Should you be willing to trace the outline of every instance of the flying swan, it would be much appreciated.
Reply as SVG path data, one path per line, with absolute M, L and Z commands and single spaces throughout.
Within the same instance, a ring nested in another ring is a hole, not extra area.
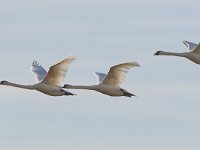
M 6 81 L 5 80 L 0 82 L 0 85 L 12 86 L 15 87 L 32 90 L 36 90 L 45 94 L 52 96 L 75 95 L 74 94 L 65 90 L 60 87 L 62 81 L 63 81 L 67 71 L 69 64 L 70 64 L 76 59 L 75 56 L 71 55 L 68 56 L 68 57 L 56 64 L 50 67 L 49 71 L 47 73 L 46 71 L 38 62 L 34 61 L 33 62 L 31 67 L 31 71 L 35 76 L 38 83 L 37 83 L 33 85 L 23 85 L 10 82 Z
M 153 55 L 162 55 L 171 56 L 175 56 L 184 57 L 197 64 L 200 64 L 200 43 L 198 44 L 193 43 L 188 41 L 183 41 L 184 44 L 188 47 L 190 51 L 188 52 L 178 53 L 172 52 L 158 51 Z
M 124 63 L 116 65 L 111 67 L 108 73 L 109 74 L 100 73 L 96 72 L 95 75 L 96 75 L 98 84 L 96 85 L 87 86 L 77 85 L 72 85 L 66 84 L 62 87 L 64 88 L 69 89 L 81 89 L 94 90 L 110 96 L 124 96 L 128 97 L 135 96 L 134 94 L 130 93 L 124 89 L 122 88 L 120 88 L 120 86 L 124 80 L 129 69 L 136 66 L 139 66 L 139 64 L 135 62 L 127 62 L 129 63 Z

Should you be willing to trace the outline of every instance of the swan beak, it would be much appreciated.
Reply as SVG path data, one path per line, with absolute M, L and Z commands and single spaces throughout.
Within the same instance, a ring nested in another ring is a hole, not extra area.
M 154 56 L 158 56 L 160 52 L 161 51 L 156 51 L 158 52 L 154 53 Z
M 6 83 L 7 82 L 9 81 L 4 80 L 0 82 L 0 85 L 2 85 Z

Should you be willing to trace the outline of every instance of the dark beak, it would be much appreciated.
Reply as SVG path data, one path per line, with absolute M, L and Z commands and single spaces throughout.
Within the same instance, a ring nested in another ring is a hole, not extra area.
M 158 51 L 155 53 L 154 54 L 155 56 L 159 55 L 160 52 Z

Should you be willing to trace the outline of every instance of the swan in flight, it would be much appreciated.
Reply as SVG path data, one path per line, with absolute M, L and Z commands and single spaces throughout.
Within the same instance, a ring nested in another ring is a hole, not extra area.
M 81 89 L 94 90 L 110 96 L 124 96 L 128 97 L 135 96 L 134 94 L 130 93 L 124 89 L 122 88 L 120 88 L 120 86 L 124 80 L 129 69 L 136 66 L 139 66 L 139 64 L 135 62 L 127 62 L 129 63 L 124 63 L 116 65 L 111 67 L 108 73 L 109 74 L 100 73 L 96 72 L 95 74 L 97 78 L 98 84 L 96 85 L 87 86 L 77 85 L 72 85 L 66 84 L 62 87 L 64 88 L 71 89 Z
M 56 64 L 50 67 L 48 73 L 39 63 L 35 61 L 34 60 L 31 67 L 31 71 L 35 76 L 38 83 L 31 85 L 23 85 L 10 82 L 6 81 L 5 80 L 0 82 L 0 85 L 4 85 L 16 87 L 26 89 L 32 90 L 36 90 L 48 95 L 53 96 L 71 95 L 75 95 L 74 94 L 65 90 L 60 87 L 62 81 L 63 81 L 67 71 L 69 64 L 70 64 L 76 59 L 75 56 L 71 55 L 68 56 L 68 57 Z
M 158 51 L 153 55 L 162 55 L 171 56 L 175 56 L 184 57 L 197 64 L 200 64 L 200 43 L 198 44 L 193 43 L 188 41 L 183 41 L 184 44 L 188 47 L 190 51 L 188 52 L 177 53 L 173 52 Z

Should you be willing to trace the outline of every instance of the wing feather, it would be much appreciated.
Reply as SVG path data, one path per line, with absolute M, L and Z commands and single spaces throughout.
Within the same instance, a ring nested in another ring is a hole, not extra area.
M 96 72 L 94 73 L 97 79 L 97 82 L 100 83 L 104 80 L 107 75 L 107 74 L 102 73 L 98 72 Z
M 194 50 L 198 45 L 198 44 L 187 41 L 183 41 L 183 42 L 189 49 L 190 50 Z
M 34 60 L 30 69 L 31 69 L 31 72 L 35 75 L 37 82 L 39 82 L 43 80 L 47 73 L 47 72 L 38 62 Z
M 56 64 L 50 67 L 50 68 L 47 74 L 42 82 L 48 84 L 55 86 L 60 86 L 62 81 L 63 81 L 65 77 L 68 70 L 69 65 L 76 59 L 75 56 L 71 55 L 68 56 L 68 57 Z
M 193 52 L 199 55 L 200 55 L 200 42 L 197 47 L 193 50 Z
M 139 64 L 135 62 L 127 62 L 129 63 L 124 63 L 111 67 L 107 75 L 103 81 L 101 82 L 104 84 L 116 86 L 120 87 L 120 86 L 124 80 L 129 69 L 136 66 L 139 66 Z

